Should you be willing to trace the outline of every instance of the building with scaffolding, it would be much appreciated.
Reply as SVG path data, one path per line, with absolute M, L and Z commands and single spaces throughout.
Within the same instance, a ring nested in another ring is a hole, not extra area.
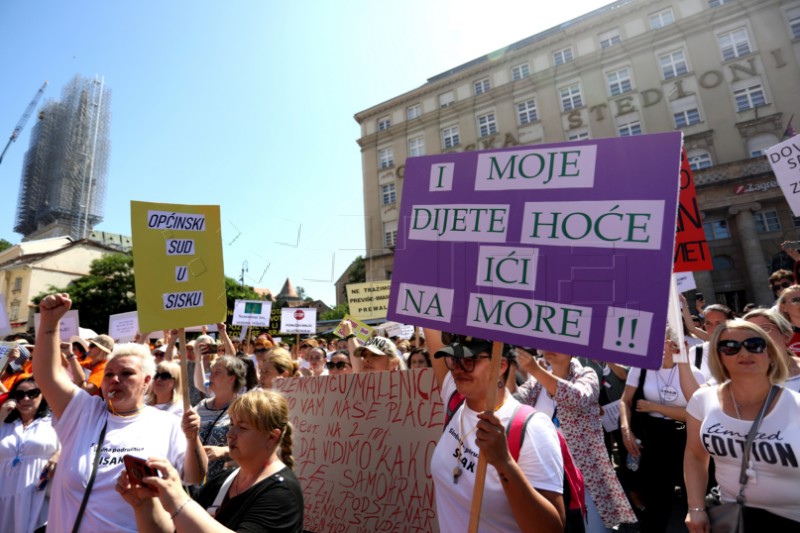
M 30 146 L 25 156 L 14 231 L 23 235 L 23 241 L 68 236 L 74 240 L 85 239 L 102 219 L 109 151 L 109 115 L 110 91 L 100 76 L 90 80 L 76 75 L 65 88 L 59 101 L 49 101 L 43 105 L 31 135 Z

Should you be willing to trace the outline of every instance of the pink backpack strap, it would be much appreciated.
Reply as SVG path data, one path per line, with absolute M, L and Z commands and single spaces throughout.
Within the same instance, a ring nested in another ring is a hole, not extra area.
M 510 454 L 516 463 L 519 458 L 527 424 L 531 417 L 536 412 L 534 408 L 528 405 L 521 404 L 516 407 L 509 424 L 506 429 L 506 435 L 508 447 Z
M 449 423 L 458 409 L 465 400 L 465 397 L 456 390 L 453 393 L 448 400 L 446 407 L 445 416 L 445 420 L 444 424 L 443 431 L 445 431 Z

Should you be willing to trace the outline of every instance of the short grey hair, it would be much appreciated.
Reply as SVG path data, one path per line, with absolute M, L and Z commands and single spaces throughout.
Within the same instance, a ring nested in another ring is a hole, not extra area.
M 115 345 L 113 350 L 108 357 L 109 362 L 117 357 L 130 356 L 138 357 L 140 360 L 140 367 L 144 374 L 153 377 L 156 371 L 156 364 L 155 359 L 148 348 L 144 345 L 137 343 L 123 343 Z

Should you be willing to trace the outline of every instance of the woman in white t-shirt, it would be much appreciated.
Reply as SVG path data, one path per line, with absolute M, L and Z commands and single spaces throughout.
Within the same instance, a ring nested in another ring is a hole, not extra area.
M 155 364 L 150 351 L 140 343 L 117 344 L 108 359 L 101 385 L 102 397 L 90 395 L 69 380 L 62 368 L 59 337 L 59 322 L 73 304 L 67 294 L 51 294 L 40 301 L 40 316 L 33 369 L 38 384 L 58 420 L 53 424 L 62 446 L 60 464 L 54 477 L 48 517 L 48 531 L 70 531 L 79 520 L 81 531 L 136 531 L 134 512 L 115 490 L 117 478 L 124 467 L 124 455 L 132 455 L 145 459 L 152 456 L 165 456 L 177 468 L 183 471 L 183 480 L 189 483 L 201 483 L 206 470 L 205 455 L 198 437 L 199 417 L 191 411 L 184 414 L 182 422 L 173 415 L 145 405 L 144 394 L 154 374 Z M 82 515 L 79 510 L 84 499 L 88 502 Z
M 558 436 L 548 416 L 542 413 L 535 413 L 527 424 L 518 463 L 510 454 L 506 437 L 506 428 L 520 404 L 506 389 L 503 377 L 509 369 L 509 361 L 505 356 L 501 362 L 495 409 L 487 411 L 485 406 L 490 380 L 491 341 L 458 336 L 444 347 L 440 332 L 426 329 L 425 338 L 434 357 L 433 367 L 444 405 L 448 406 L 456 393 L 464 398 L 452 414 L 431 458 L 431 470 L 435 488 L 438 523 L 442 533 L 467 531 L 479 455 L 484 455 L 487 466 L 479 530 L 504 531 L 528 530 L 535 524 L 537 532 L 564 532 L 565 516 L 564 501 L 562 496 L 564 468 Z
M 766 332 L 758 326 L 743 320 L 734 320 L 717 329 L 711 340 L 710 368 L 719 385 L 698 390 L 687 407 L 687 443 L 684 461 L 684 469 L 689 506 L 686 523 L 691 533 L 706 533 L 711 529 L 705 507 L 708 459 L 713 455 L 723 503 L 735 501 L 740 489 L 739 479 L 744 445 L 754 420 L 761 409 L 773 384 L 782 384 L 788 372 L 786 360 L 780 349 Z M 800 531 L 800 501 L 797 497 L 797 489 L 800 485 L 800 395 L 783 387 L 767 410 L 752 446 L 744 494 L 745 502 L 744 523 L 746 531 Z

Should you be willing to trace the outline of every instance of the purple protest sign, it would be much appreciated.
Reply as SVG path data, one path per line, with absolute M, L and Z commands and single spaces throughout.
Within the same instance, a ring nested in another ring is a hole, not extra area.
M 681 153 L 681 132 L 420 157 L 407 159 L 388 316 L 389 320 L 537 348 L 656 369 L 662 357 L 675 235 Z

